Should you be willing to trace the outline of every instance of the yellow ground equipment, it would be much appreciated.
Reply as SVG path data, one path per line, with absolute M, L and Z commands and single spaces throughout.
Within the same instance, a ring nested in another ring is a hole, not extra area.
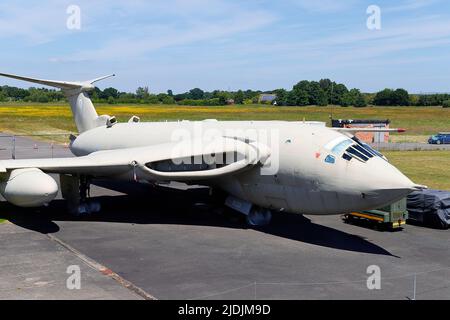
M 372 225 L 385 227 L 389 229 L 395 229 L 399 228 L 406 223 L 408 217 L 408 213 L 406 205 L 406 198 L 403 199 L 385 207 L 374 210 L 370 210 L 361 212 L 354 212 L 347 214 L 343 215 L 344 221 L 349 223 L 365 221 L 366 222 L 370 222 Z

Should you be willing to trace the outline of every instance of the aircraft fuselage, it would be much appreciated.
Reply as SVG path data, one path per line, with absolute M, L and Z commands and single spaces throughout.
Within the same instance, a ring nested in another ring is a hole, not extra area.
M 207 120 L 201 121 L 118 123 L 109 128 L 104 126 L 95 128 L 81 133 L 71 145 L 72 152 L 79 157 L 96 151 L 147 146 L 172 142 L 182 136 L 194 137 L 212 133 L 230 137 L 254 140 L 263 144 L 270 144 L 271 153 L 270 162 L 273 171 L 263 172 L 264 168 L 257 166 L 234 175 L 215 179 L 207 182 L 210 186 L 218 187 L 236 197 L 262 207 L 296 213 L 315 214 L 336 214 L 377 208 L 401 199 L 413 190 L 414 184 L 397 169 L 380 156 L 343 158 L 343 150 L 338 150 L 337 145 L 356 143 L 344 134 L 316 123 L 276 121 L 224 121 Z

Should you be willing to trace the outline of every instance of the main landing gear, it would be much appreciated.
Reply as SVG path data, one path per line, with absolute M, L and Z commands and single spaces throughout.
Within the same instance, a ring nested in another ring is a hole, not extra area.
M 272 214 L 270 210 L 265 208 L 253 207 L 249 213 L 246 217 L 246 219 L 247 223 L 251 226 L 263 226 L 267 225 L 271 222 L 272 216 Z
M 68 209 L 71 214 L 78 216 L 87 215 L 101 211 L 101 206 L 99 202 L 90 198 L 90 181 L 89 177 L 85 176 L 78 176 L 64 175 L 60 174 L 60 179 L 62 195 L 67 202 Z

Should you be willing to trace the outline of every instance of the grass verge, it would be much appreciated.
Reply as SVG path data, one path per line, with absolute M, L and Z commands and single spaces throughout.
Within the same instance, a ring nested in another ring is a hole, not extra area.
M 384 153 L 391 163 L 399 169 L 415 183 L 426 185 L 430 188 L 435 189 L 450 190 L 450 151 L 384 151 Z

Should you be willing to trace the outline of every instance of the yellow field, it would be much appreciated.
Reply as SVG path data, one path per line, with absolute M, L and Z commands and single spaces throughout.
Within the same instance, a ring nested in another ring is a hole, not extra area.
M 445 109 L 438 107 L 368 107 L 364 108 L 342 107 L 280 107 L 253 105 L 214 106 L 203 107 L 168 105 L 109 105 L 101 104 L 96 106 L 99 114 L 115 115 L 121 121 L 127 121 L 132 115 L 136 115 L 145 121 L 184 120 L 195 120 L 213 118 L 224 120 L 306 120 L 329 121 L 331 111 L 335 119 L 391 119 L 391 127 L 401 127 L 407 129 L 407 133 L 402 135 L 391 135 L 392 141 L 419 142 L 425 142 L 428 136 L 439 131 L 450 131 L 450 108 Z M 0 104 L 0 131 L 27 133 L 46 132 L 74 132 L 75 128 L 69 106 L 65 104 Z

